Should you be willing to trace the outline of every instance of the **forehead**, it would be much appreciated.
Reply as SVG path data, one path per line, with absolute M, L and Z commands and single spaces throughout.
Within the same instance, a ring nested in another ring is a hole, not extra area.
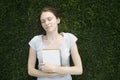
M 45 19 L 49 17 L 55 17 L 55 16 L 52 12 L 48 11 L 46 12 L 42 12 L 40 19 Z

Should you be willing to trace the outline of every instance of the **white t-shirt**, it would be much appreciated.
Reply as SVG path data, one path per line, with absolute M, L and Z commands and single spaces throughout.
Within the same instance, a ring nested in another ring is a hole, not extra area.
M 61 53 L 61 62 L 62 66 L 70 66 L 70 61 L 69 63 L 70 55 L 70 49 L 73 44 L 77 41 L 77 37 L 70 33 L 65 33 L 63 32 L 59 34 L 63 35 L 64 39 L 63 45 L 60 47 Z M 38 63 L 42 63 L 42 49 L 46 48 L 45 47 L 44 43 L 43 45 L 42 36 L 44 35 L 36 35 L 38 36 L 34 36 L 29 43 L 30 46 L 35 50 L 37 55 Z M 54 77 L 50 78 L 44 77 L 38 77 L 37 80 L 72 80 L 72 78 L 70 74 L 67 75 L 63 77 Z M 39 66 L 38 67 L 40 71 L 41 69 L 40 64 L 38 64 Z

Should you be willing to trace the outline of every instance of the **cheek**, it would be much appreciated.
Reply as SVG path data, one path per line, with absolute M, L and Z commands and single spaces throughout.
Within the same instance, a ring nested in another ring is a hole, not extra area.
M 41 23 L 42 28 L 44 29 L 45 27 L 45 25 Z
M 60 23 L 56 20 L 52 23 L 56 25 Z

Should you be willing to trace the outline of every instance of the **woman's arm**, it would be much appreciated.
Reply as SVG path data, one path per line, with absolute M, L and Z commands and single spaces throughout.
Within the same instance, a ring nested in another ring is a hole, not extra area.
M 30 47 L 29 52 L 28 65 L 28 74 L 35 77 L 51 77 L 60 76 L 64 76 L 61 74 L 53 73 L 49 73 L 45 72 L 35 69 L 36 59 L 36 51 Z
M 71 47 L 70 52 L 71 50 L 71 55 L 74 65 L 75 66 L 67 67 L 60 67 L 59 70 L 56 71 L 59 73 L 66 73 L 76 75 L 81 75 L 83 72 L 82 64 L 81 57 L 80 57 L 76 43 Z
M 45 63 L 43 67 L 42 65 L 42 70 L 46 72 L 55 72 L 61 74 L 68 74 L 77 75 L 81 75 L 83 72 L 82 63 L 78 50 L 76 43 L 71 47 L 71 51 L 70 49 L 72 58 L 74 65 L 75 66 L 67 67 L 62 66 L 62 67 L 49 64 Z

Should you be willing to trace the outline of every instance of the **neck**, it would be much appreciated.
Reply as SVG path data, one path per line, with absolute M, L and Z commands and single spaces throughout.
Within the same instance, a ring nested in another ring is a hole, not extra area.
M 54 40 L 55 39 L 59 36 L 61 35 L 57 32 L 48 32 L 50 33 L 46 33 L 46 37 L 45 35 L 46 39 L 50 40 Z

